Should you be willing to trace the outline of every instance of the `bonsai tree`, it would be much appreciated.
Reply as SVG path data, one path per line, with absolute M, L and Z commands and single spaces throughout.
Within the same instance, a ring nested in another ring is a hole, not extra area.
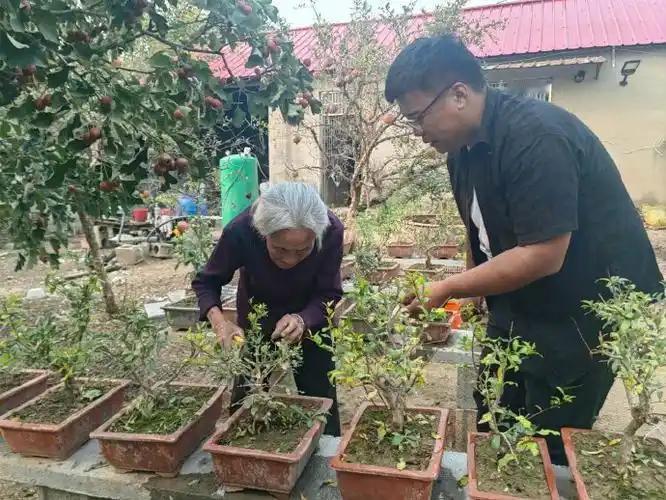
M 268 313 L 267 307 L 263 304 L 254 303 L 248 316 L 249 327 L 245 331 L 244 337 L 235 337 L 233 347 L 227 350 L 221 349 L 215 339 L 207 338 L 208 348 L 201 349 L 208 354 L 208 363 L 214 374 L 222 380 L 230 381 L 234 380 L 244 386 L 247 392 L 240 402 L 247 410 L 248 419 L 241 420 L 235 429 L 235 437 L 255 436 L 274 427 L 283 428 L 310 422 L 317 418 L 324 418 L 317 412 L 304 409 L 300 406 L 288 403 L 278 398 L 279 384 L 288 373 L 302 362 L 302 351 L 299 344 L 291 345 L 284 341 L 272 343 L 267 342 L 262 332 L 261 323 Z
M 533 438 L 560 434 L 554 430 L 540 429 L 533 422 L 534 418 L 546 411 L 572 400 L 562 389 L 558 387 L 558 394 L 552 397 L 548 408 L 542 408 L 530 414 L 517 413 L 502 404 L 502 398 L 507 387 L 515 384 L 509 380 L 510 374 L 518 371 L 524 359 L 539 355 L 534 344 L 523 340 L 516 336 L 509 339 L 487 337 L 485 328 L 477 323 L 474 328 L 474 340 L 484 350 L 480 362 L 480 369 L 476 387 L 487 410 L 479 419 L 480 424 L 487 423 L 490 429 L 490 445 L 497 453 L 497 469 L 501 472 L 511 464 L 521 468 L 529 465 L 522 458 L 526 455 L 539 456 L 539 446 Z
M 426 280 L 423 274 L 416 272 L 408 272 L 405 277 L 406 288 L 409 293 L 417 300 L 419 304 L 425 304 L 428 302 L 426 290 Z M 429 309 L 421 305 L 417 318 L 422 324 L 426 325 L 434 323 L 440 323 L 447 320 L 449 313 L 442 308 L 433 308 Z
M 214 154 L 233 144 L 216 144 L 216 152 L 206 149 L 217 125 L 236 130 L 265 118 L 268 108 L 279 109 L 285 120 L 294 125 L 302 120 L 306 107 L 317 113 L 320 103 L 312 97 L 304 107 L 301 95 L 312 90 L 310 71 L 294 56 L 293 47 L 275 7 L 265 0 L 200 2 L 135 0 L 102 2 L 94 0 L 6 0 L 0 10 L 0 157 L 13 159 L 0 170 L 0 208 L 10 217 L 6 222 L 18 253 L 17 268 L 41 260 L 57 266 L 61 249 L 67 245 L 73 217 L 77 216 L 90 249 L 92 266 L 100 281 L 108 314 L 118 313 L 118 305 L 105 271 L 93 225 L 95 219 L 140 202 L 137 185 L 147 177 L 158 179 L 163 190 L 188 176 L 205 177 L 213 169 Z M 250 49 L 238 51 L 256 74 L 251 80 L 237 78 L 227 64 L 224 48 Z M 138 68 L 124 62 L 125 55 L 148 47 Z M 221 59 L 223 69 L 212 71 L 207 58 Z M 247 96 L 248 108 L 239 105 L 239 93 Z M 172 15 L 186 4 L 187 16 Z
M 423 381 L 424 360 L 415 354 L 420 344 L 420 330 L 403 309 L 401 302 L 402 291 L 400 286 L 386 289 L 375 290 L 361 280 L 360 286 L 349 294 L 365 318 L 364 332 L 357 330 L 358 323 L 350 319 L 342 319 L 336 326 L 333 310 L 329 310 L 329 327 L 327 332 L 314 337 L 316 343 L 322 348 L 332 352 L 336 359 L 336 368 L 328 374 L 332 380 L 341 385 L 353 388 L 362 386 L 369 401 L 384 405 L 390 413 L 390 422 L 374 422 L 377 432 L 376 436 L 379 441 L 385 441 L 402 450 L 418 447 L 418 439 L 407 429 L 407 398 Z M 397 465 L 400 470 L 407 466 L 401 458 Z
M 623 384 L 631 410 L 631 420 L 624 430 L 621 439 L 621 463 L 626 466 L 633 461 L 639 448 L 636 433 L 643 425 L 657 422 L 653 405 L 654 400 L 663 396 L 664 383 L 658 378 L 658 371 L 666 365 L 666 307 L 663 293 L 653 295 L 639 291 L 630 281 L 619 277 L 612 277 L 604 280 L 610 292 L 610 298 L 595 301 L 586 301 L 583 306 L 602 320 L 604 325 L 604 332 L 600 337 L 598 352 L 607 358 L 611 367 Z

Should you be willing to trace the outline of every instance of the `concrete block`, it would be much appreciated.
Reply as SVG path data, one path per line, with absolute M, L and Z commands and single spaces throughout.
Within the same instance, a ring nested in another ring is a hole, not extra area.
M 173 245 L 168 243 L 152 243 L 150 247 L 150 256 L 157 258 L 173 258 Z
M 43 288 L 34 288 L 27 290 L 25 298 L 28 300 L 36 300 L 43 299 L 47 297 L 47 293 L 46 292 Z
M 115 250 L 118 263 L 123 267 L 127 267 L 135 265 L 143 261 L 143 254 L 140 247 L 132 245 L 124 245 L 119 247 Z
M 146 313 L 150 319 L 157 319 L 165 317 L 165 313 L 162 307 L 170 303 L 167 299 L 166 301 L 154 302 L 145 304 L 144 307 Z

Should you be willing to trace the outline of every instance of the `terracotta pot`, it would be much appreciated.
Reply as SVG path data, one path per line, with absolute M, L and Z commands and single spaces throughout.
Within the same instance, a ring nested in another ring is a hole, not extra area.
M 425 276 L 429 280 L 436 280 L 441 278 L 444 273 L 444 269 L 442 266 L 432 265 L 429 269 L 425 269 L 423 264 L 417 264 L 410 266 L 407 270 L 407 272 L 412 272 L 419 273 Z
M 251 449 L 220 445 L 219 441 L 229 433 L 247 410 L 243 407 L 235 412 L 204 445 L 203 449 L 212 454 L 214 471 L 219 481 L 225 486 L 263 490 L 279 494 L 288 494 L 293 488 L 316 448 L 324 427 L 323 422 L 318 421 L 309 429 L 293 452 L 289 453 L 274 453 Z M 333 404 L 331 399 L 300 396 L 280 396 L 281 400 L 295 403 L 316 404 L 322 411 L 327 412 Z
M 385 263 L 379 267 L 374 271 L 367 277 L 368 281 L 372 284 L 379 284 L 384 283 L 390 280 L 399 276 L 401 271 L 398 262 L 390 264 Z
M 429 254 L 434 258 L 439 259 L 453 259 L 457 255 L 458 251 L 458 245 L 454 244 L 444 244 L 435 246 L 428 250 Z
M 343 281 L 349 279 L 353 276 L 354 268 L 355 264 L 354 261 L 343 261 L 340 268 L 341 278 Z
M 424 326 L 421 338 L 422 343 L 427 344 L 443 343 L 447 341 L 451 333 L 452 329 L 450 321 L 444 321 L 429 323 Z
M 442 439 L 436 439 L 431 459 L 426 470 L 419 471 L 405 470 L 400 471 L 396 468 L 345 462 L 344 458 L 346 449 L 363 414 L 369 406 L 375 406 L 366 402 L 359 408 L 346 432 L 343 436 L 335 456 L 331 460 L 330 465 L 336 472 L 338 486 L 343 500 L 364 500 L 375 498 L 385 500 L 430 500 L 432 492 L 433 484 L 439 475 L 444 446 L 448 415 L 448 410 L 434 407 L 408 407 L 409 410 L 438 415 L 437 433 Z
M 0 416 L 13 409 L 34 398 L 46 390 L 49 376 L 48 372 L 41 370 L 25 370 L 21 373 L 31 373 L 35 375 L 24 383 L 5 392 L 0 394 Z
M 411 226 L 424 229 L 434 229 L 438 227 L 437 220 L 437 216 L 434 214 L 417 214 L 407 217 L 405 220 L 406 223 Z
M 90 438 L 99 440 L 101 451 L 107 461 L 117 469 L 128 471 L 148 471 L 167 476 L 175 476 L 187 458 L 213 430 L 222 410 L 222 397 L 226 388 L 222 387 L 207 401 L 195 415 L 192 420 L 171 434 L 166 435 L 114 432 L 109 430 L 113 424 L 133 409 L 137 402 L 136 400 L 118 413 L 110 420 L 90 434 Z M 215 389 L 217 387 L 201 384 L 173 383 L 169 386 L 180 387 L 199 387 Z
M 476 440 L 483 437 L 487 437 L 489 433 L 468 432 L 467 449 L 468 479 L 468 495 L 471 500 L 515 500 L 524 498 L 497 492 L 479 491 L 478 486 L 475 455 Z M 534 438 L 539 447 L 543 463 L 546 481 L 552 500 L 559 500 L 559 494 L 557 490 L 554 470 L 549 455 L 546 443 L 543 438 Z
M 124 402 L 125 391 L 130 382 L 123 380 L 81 378 L 80 381 L 89 381 L 113 383 L 118 385 L 104 395 L 70 416 L 58 424 L 48 424 L 16 421 L 12 419 L 14 414 L 27 407 L 49 394 L 62 388 L 64 384 L 59 384 L 49 389 L 40 395 L 8 413 L 0 421 L 0 429 L 5 440 L 13 452 L 28 456 L 37 456 L 63 460 L 67 458 L 82 445 L 89 440 L 89 433 L 95 429 L 121 409 Z
M 411 258 L 414 252 L 415 244 L 407 242 L 395 242 L 387 245 L 387 252 L 390 257 L 397 258 Z
M 589 500 L 589 496 L 587 492 L 583 478 L 577 468 L 577 463 L 575 449 L 572 438 L 575 433 L 582 432 L 588 432 L 583 429 L 563 428 L 560 431 L 570 471 L 573 477 L 575 483 L 577 494 L 579 500 Z

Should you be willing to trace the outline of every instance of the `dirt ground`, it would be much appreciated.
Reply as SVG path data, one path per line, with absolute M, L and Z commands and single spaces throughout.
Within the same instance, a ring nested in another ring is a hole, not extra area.
M 112 278 L 116 292 L 121 296 L 129 296 L 146 302 L 165 298 L 167 293 L 187 286 L 187 270 L 183 268 L 174 269 L 175 261 L 151 259 L 130 269 L 114 272 Z M 456 370 L 454 366 L 431 362 L 426 368 L 426 383 L 413 398 L 413 404 L 438 406 L 456 408 Z M 43 280 L 48 268 L 40 264 L 29 270 L 14 271 L 14 253 L 0 250 L 0 280 L 4 285 L 0 295 L 11 293 L 24 294 L 29 289 L 43 286 Z M 620 430 L 628 422 L 629 413 L 622 387 L 616 383 L 608 397 L 596 426 L 608 430 Z M 348 390 L 341 388 L 339 392 L 341 419 L 344 428 L 348 424 L 363 398 L 362 390 Z M 35 490 L 28 487 L 0 481 L 0 500 L 21 500 L 37 498 Z M 186 348 L 179 333 L 171 333 L 169 345 L 162 353 L 161 362 L 165 367 L 176 362 Z M 666 231 L 648 231 L 663 274 L 666 275 Z M 65 275 L 84 269 L 81 252 L 71 252 L 57 273 Z M 58 300 L 48 299 L 31 305 L 36 311 L 59 307 Z M 186 373 L 185 377 L 192 381 L 204 381 L 206 376 L 193 370 Z M 105 317 L 100 313 L 97 320 L 102 323 Z M 666 413 L 666 405 L 663 405 L 662 413 Z

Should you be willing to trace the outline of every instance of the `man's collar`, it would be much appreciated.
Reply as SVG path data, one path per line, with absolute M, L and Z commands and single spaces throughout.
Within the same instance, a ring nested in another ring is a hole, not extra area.
M 471 148 L 480 143 L 484 143 L 488 145 L 492 145 L 492 138 L 491 129 L 494 121 L 498 98 L 498 91 L 488 86 L 486 90 L 484 109 L 480 126 L 470 145 Z

